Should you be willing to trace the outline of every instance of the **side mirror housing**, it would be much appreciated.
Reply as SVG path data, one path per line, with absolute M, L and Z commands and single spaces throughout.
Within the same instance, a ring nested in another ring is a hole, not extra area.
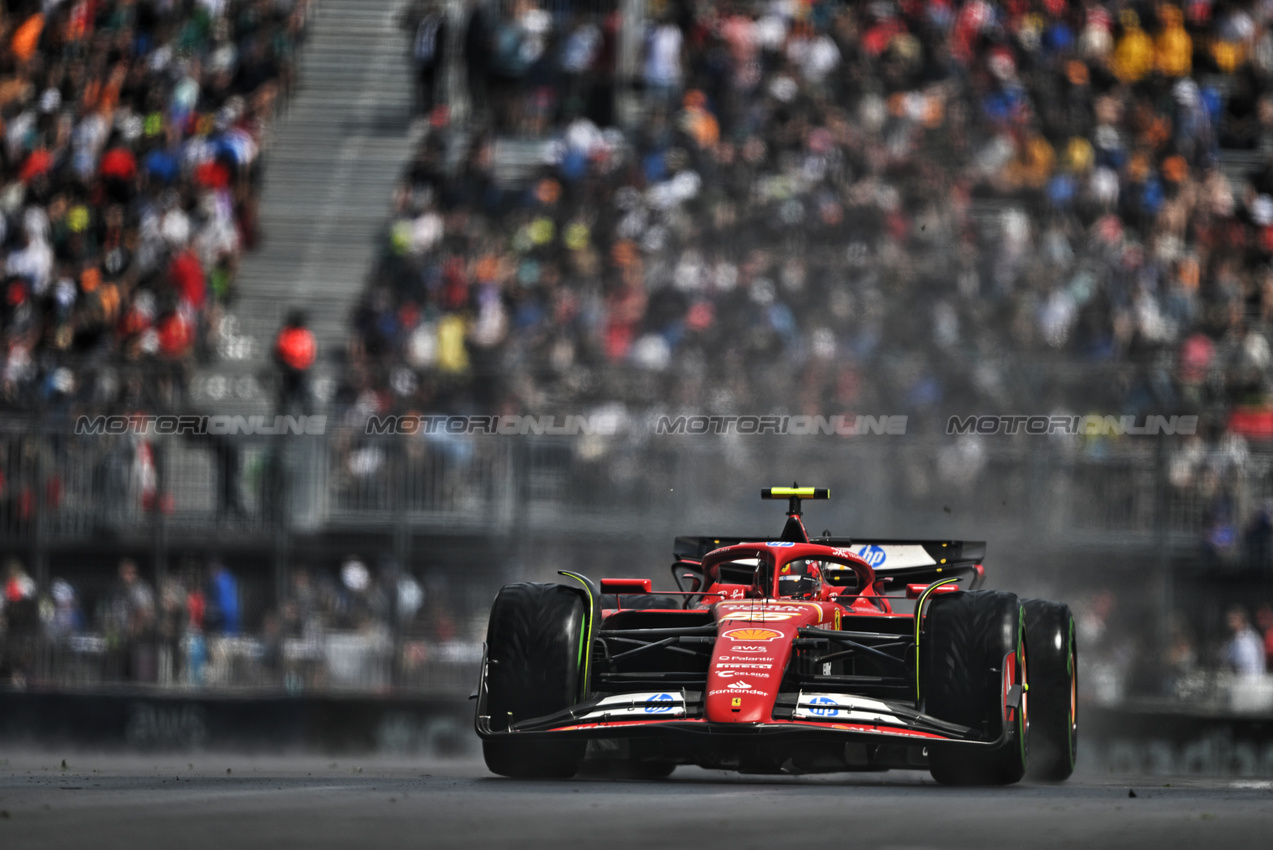
M 679 590 L 683 592 L 696 592 L 704 588 L 707 582 L 700 562 L 682 559 L 670 565 L 674 580 Z M 689 587 L 685 586 L 688 581 Z
M 635 579 L 603 578 L 600 582 L 600 589 L 603 594 L 647 594 L 652 593 L 652 581 L 648 579 Z
M 926 584 L 908 584 L 906 587 L 906 598 L 911 599 L 918 599 L 921 594 L 930 586 Z M 932 591 L 932 595 L 958 592 L 960 589 L 957 585 L 951 584 L 936 587 Z

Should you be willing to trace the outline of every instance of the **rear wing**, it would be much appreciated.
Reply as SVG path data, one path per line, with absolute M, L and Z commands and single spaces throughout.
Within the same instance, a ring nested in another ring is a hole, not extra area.
M 867 562 L 875 571 L 878 578 L 887 579 L 894 585 L 910 582 L 934 581 L 943 578 L 973 575 L 968 588 L 978 586 L 985 574 L 981 567 L 986 551 L 985 541 L 818 537 L 809 539 L 810 543 L 843 548 Z M 779 537 L 677 536 L 674 546 L 674 557 L 679 561 L 698 561 L 714 549 L 746 542 L 774 542 Z
M 984 570 L 982 566 L 986 551 L 986 541 L 877 539 L 860 539 L 821 537 L 812 539 L 810 543 L 842 547 L 866 561 L 874 570 L 878 579 L 887 580 L 890 588 L 909 583 L 930 583 L 944 578 L 968 577 L 964 589 L 974 589 L 984 581 Z
M 986 550 L 986 541 L 922 540 L 820 537 L 810 539 L 811 543 L 846 548 L 864 560 L 880 574 L 904 568 L 939 566 L 971 566 L 984 562 Z
M 673 554 L 676 559 L 696 561 L 700 560 L 708 553 L 716 549 L 746 542 L 760 543 L 778 541 L 776 537 L 760 537 L 754 536 L 746 537 L 684 536 L 675 537 Z

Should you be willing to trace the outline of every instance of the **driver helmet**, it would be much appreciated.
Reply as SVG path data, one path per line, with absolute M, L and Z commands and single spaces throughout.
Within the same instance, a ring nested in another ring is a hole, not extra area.
M 778 580 L 779 596 L 796 599 L 812 599 L 820 597 L 823 584 L 822 571 L 817 561 L 794 561 L 785 565 L 781 568 Z

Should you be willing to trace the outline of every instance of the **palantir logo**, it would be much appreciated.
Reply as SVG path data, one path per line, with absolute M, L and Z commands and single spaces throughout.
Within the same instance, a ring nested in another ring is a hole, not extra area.
M 858 550 L 857 555 L 873 568 L 880 566 L 885 562 L 887 556 L 885 550 L 879 546 L 873 545 L 864 545 Z
M 665 693 L 661 693 L 650 698 L 647 702 L 652 704 L 645 705 L 645 713 L 666 713 L 671 711 L 674 701 L 672 695 Z
M 838 705 L 834 699 L 824 696 L 811 698 L 810 704 L 817 707 L 811 708 L 810 712 L 814 715 L 822 717 L 828 717 L 837 715 L 839 711 Z

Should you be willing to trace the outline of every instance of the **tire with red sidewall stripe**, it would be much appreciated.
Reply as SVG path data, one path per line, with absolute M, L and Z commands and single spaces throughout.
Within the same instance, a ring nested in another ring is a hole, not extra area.
M 1015 594 L 998 591 L 965 591 L 933 597 L 924 619 L 920 647 L 920 681 L 924 712 L 933 717 L 972 728 L 979 740 L 1004 741 L 995 747 L 959 745 L 930 747 L 929 763 L 932 776 L 942 784 L 969 785 L 1003 785 L 1018 782 L 1025 774 L 1028 755 L 1029 720 L 1027 691 L 1023 686 L 1019 706 L 1006 705 L 1012 687 L 1027 684 L 1025 610 Z
M 1032 751 L 1030 755 L 1029 776 L 1033 780 L 1057 782 L 1067 779 L 1073 773 L 1077 752 L 1077 649 L 1074 618 L 1067 605 L 1053 601 L 1032 599 L 1024 601 L 1027 629 L 1027 641 L 1031 651 L 1030 682 Z
M 572 588 L 557 584 L 519 583 L 502 587 L 493 604 L 488 628 L 485 682 L 486 708 L 492 731 L 503 731 L 520 721 L 553 714 L 574 704 L 579 700 L 587 611 L 582 595 Z M 568 778 L 576 773 L 584 755 L 584 741 L 545 741 L 521 738 L 515 733 L 483 741 L 484 759 L 493 773 L 516 778 Z

